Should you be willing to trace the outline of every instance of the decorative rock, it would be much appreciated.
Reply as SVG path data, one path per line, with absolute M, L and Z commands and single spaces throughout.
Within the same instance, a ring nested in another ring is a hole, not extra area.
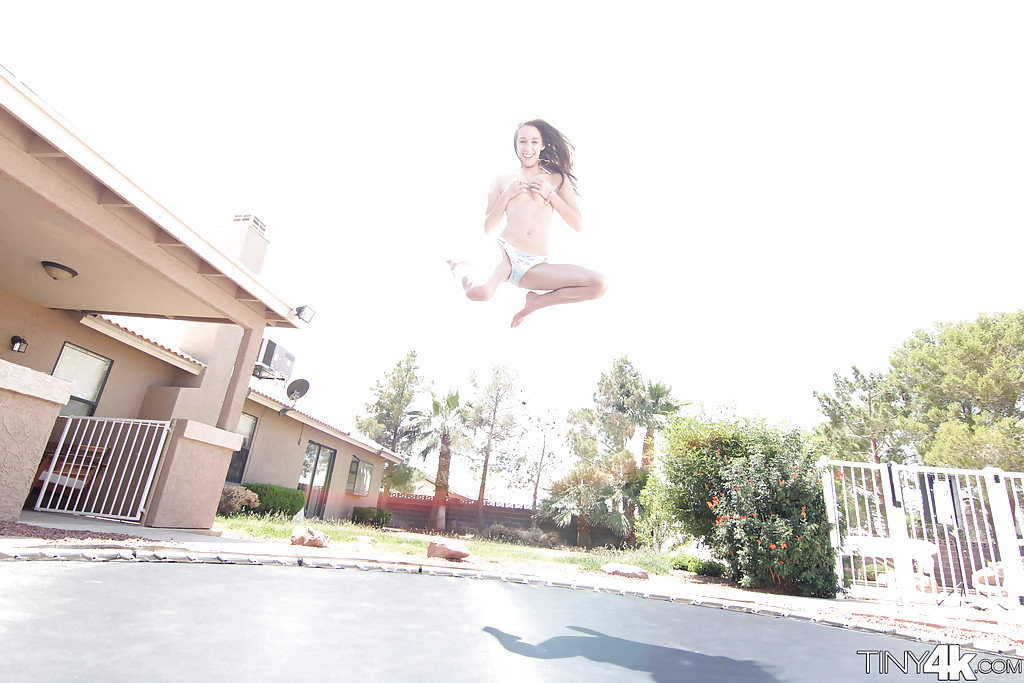
M 325 533 L 307 526 L 297 526 L 292 530 L 291 541 L 291 545 L 297 545 L 313 547 L 327 547 L 329 543 L 329 538 Z
M 649 578 L 648 572 L 642 568 L 630 565 L 615 563 L 610 563 L 602 566 L 601 571 L 607 574 L 626 577 L 628 578 L 647 579 Z
M 435 537 L 430 540 L 427 551 L 427 556 L 453 560 L 462 559 L 470 555 L 468 548 L 462 543 L 456 540 L 439 537 Z

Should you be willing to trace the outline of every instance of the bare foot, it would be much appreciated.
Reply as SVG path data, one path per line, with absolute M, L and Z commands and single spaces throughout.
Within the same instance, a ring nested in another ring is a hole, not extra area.
M 541 295 L 533 291 L 528 291 L 526 294 L 526 302 L 524 308 L 514 316 L 511 325 L 512 328 L 519 326 L 525 317 L 537 309 L 536 301 L 540 298 Z
M 460 276 L 456 271 L 461 268 L 466 269 L 470 267 L 470 261 L 453 261 L 449 259 L 447 262 L 452 274 L 455 278 L 460 280 L 464 290 L 468 285 L 469 279 L 468 275 L 464 274 Z

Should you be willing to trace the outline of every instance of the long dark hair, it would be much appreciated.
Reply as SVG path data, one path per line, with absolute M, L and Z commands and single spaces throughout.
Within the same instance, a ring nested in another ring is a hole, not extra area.
M 537 128 L 541 134 L 544 147 L 540 154 L 540 166 L 550 172 L 558 172 L 570 181 L 573 191 L 578 195 L 577 179 L 572 172 L 574 157 L 574 147 L 567 137 L 550 124 L 542 119 L 535 119 L 521 123 L 516 129 L 514 139 L 514 147 L 518 137 L 518 133 L 521 128 L 529 125 Z

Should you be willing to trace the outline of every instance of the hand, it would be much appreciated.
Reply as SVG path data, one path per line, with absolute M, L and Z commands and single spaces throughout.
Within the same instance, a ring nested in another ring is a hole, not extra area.
M 503 190 L 503 194 L 508 194 L 510 200 L 519 195 L 530 191 L 526 180 L 522 178 L 516 178 L 508 183 Z
M 541 178 L 530 181 L 529 186 L 530 193 L 538 196 L 546 203 L 550 203 L 550 200 L 554 192 L 554 188 L 547 178 Z

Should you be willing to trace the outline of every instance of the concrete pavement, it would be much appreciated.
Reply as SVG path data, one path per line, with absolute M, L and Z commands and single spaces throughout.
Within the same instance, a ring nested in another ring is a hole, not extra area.
M 311 548 L 279 543 L 222 537 L 214 533 L 193 530 L 159 529 L 84 517 L 24 511 L 18 521 L 40 527 L 85 532 L 119 533 L 147 539 L 153 543 L 135 542 L 131 560 L 174 560 L 198 563 L 272 563 L 395 571 L 472 578 L 494 578 L 514 583 L 555 586 L 649 598 L 660 601 L 701 604 L 705 606 L 780 616 L 799 621 L 814 621 L 863 631 L 898 635 L 907 639 L 966 644 L 979 651 L 1014 655 L 1018 641 L 1024 641 L 1024 610 L 1006 610 L 990 603 L 987 609 L 957 604 L 955 595 L 943 605 L 927 604 L 899 605 L 892 601 L 824 600 L 742 590 L 726 585 L 693 582 L 673 577 L 653 577 L 648 581 L 584 574 L 568 569 L 564 572 L 510 571 L 497 565 L 475 562 L 452 563 L 431 558 L 375 552 L 372 546 L 355 548 L 350 544 L 334 544 L 327 548 Z M 56 545 L 32 538 L 0 538 L 0 558 L 46 553 L 86 559 L 96 548 L 82 548 L 75 543 Z

